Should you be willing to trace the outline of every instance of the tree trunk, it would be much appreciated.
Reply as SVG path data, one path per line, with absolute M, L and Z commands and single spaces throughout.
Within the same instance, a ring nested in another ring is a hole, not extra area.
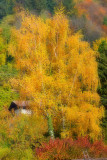
M 50 116 L 49 113 L 47 117 L 48 121 L 48 128 L 49 134 L 52 140 L 53 138 L 54 140 L 54 132 L 53 127 L 51 114 Z

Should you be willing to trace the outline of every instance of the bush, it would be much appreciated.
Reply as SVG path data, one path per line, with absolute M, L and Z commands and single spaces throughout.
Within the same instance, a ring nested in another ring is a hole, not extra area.
M 103 142 L 101 141 L 97 141 L 93 143 L 89 151 L 91 156 L 96 158 L 101 157 L 105 157 L 106 159 L 107 155 L 107 146 L 104 146 Z
M 13 160 L 11 159 L 18 160 L 31 160 L 35 159 L 34 152 L 35 154 L 34 150 L 36 146 L 45 140 L 45 139 L 44 135 L 47 130 L 47 124 L 45 120 L 43 117 L 33 114 L 32 116 L 22 115 L 15 116 L 13 117 L 9 112 L 4 109 L 5 110 L 0 111 L 0 155 L 3 159 L 4 160 Z
M 83 158 L 83 151 L 87 150 L 89 154 L 90 157 L 94 157 L 98 158 L 103 157 L 107 157 L 107 146 L 104 145 L 102 141 L 97 141 L 93 143 L 87 138 L 89 137 L 81 137 L 76 140 L 68 139 L 59 140 L 61 139 L 50 140 L 48 143 L 45 143 L 41 146 L 43 147 L 36 148 L 36 153 L 39 159 L 42 160 L 42 159 L 47 160 L 59 160 L 76 159 Z
M 1 148 L 0 146 L 0 159 L 1 159 L 7 156 L 10 152 L 10 148 L 4 147 L 6 148 Z

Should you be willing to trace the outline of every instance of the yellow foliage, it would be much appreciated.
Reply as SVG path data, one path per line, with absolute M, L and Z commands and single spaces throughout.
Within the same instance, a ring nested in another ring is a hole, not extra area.
M 12 32 L 12 39 L 10 44 L 9 49 L 16 60 L 16 64 L 20 71 L 20 77 L 17 79 L 12 81 L 14 85 L 20 92 L 21 98 L 25 98 L 29 99 L 33 101 L 33 106 L 34 110 L 38 109 L 42 113 L 46 115 L 47 112 L 52 114 L 54 118 L 54 122 L 58 130 L 62 125 L 57 124 L 57 122 L 62 123 L 59 119 L 60 117 L 65 123 L 65 131 L 67 136 L 71 136 L 75 135 L 79 136 L 88 134 L 91 138 L 96 139 L 101 135 L 101 130 L 99 126 L 101 117 L 103 116 L 103 109 L 99 105 L 100 98 L 97 92 L 98 81 L 97 64 L 96 59 L 97 53 L 91 49 L 89 43 L 81 40 L 83 36 L 79 33 L 73 34 L 70 30 L 68 19 L 63 15 L 65 14 L 59 12 L 52 18 L 48 19 L 44 22 L 42 19 L 29 14 L 22 15 L 22 24 L 19 30 L 14 29 Z M 60 134 L 64 135 L 64 131 Z M 64 126 L 63 128 L 60 130 L 64 130 Z M 56 116 L 59 115 L 59 117 Z
M 97 53 L 98 51 L 99 45 L 100 45 L 102 41 L 107 41 L 107 37 L 102 37 L 104 38 L 100 38 L 100 39 L 95 41 L 94 43 L 93 41 L 93 48 Z
M 6 60 L 6 45 L 2 35 L 0 33 L 0 66 L 5 64 Z M 2 30 L 1 28 L 1 32 L 2 34 Z

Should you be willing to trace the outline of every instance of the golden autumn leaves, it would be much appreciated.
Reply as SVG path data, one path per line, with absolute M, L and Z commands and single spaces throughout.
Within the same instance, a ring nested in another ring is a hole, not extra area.
M 98 78 L 96 56 L 96 52 L 93 51 L 88 43 L 89 42 L 82 41 L 82 35 L 78 33 L 72 34 L 72 33 L 69 27 L 69 22 L 65 15 L 61 13 L 57 13 L 53 18 L 48 19 L 45 21 L 39 17 L 35 17 L 34 15 L 24 14 L 22 16 L 22 24 L 19 30 L 13 29 L 12 33 L 11 42 L 9 48 L 12 54 L 15 58 L 16 64 L 20 71 L 20 75 L 17 79 L 11 80 L 19 92 L 22 99 L 26 98 L 32 101 L 33 109 L 37 111 L 37 110 L 44 114 L 50 113 L 53 117 L 54 126 L 55 130 L 59 130 L 58 126 L 62 126 L 57 123 L 63 123 L 58 119 L 63 119 L 64 123 L 64 129 L 62 124 L 63 131 L 63 135 L 67 133 L 67 136 L 73 137 L 74 135 L 79 136 L 84 136 L 88 134 L 92 139 L 97 139 L 101 134 L 101 130 L 99 126 L 101 117 L 103 116 L 103 108 L 99 106 L 100 97 L 97 93 L 98 82 Z

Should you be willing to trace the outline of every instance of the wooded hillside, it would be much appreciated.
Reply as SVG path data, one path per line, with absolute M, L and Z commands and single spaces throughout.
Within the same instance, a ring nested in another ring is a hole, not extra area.
M 107 85 L 107 10 L 106 1 L 96 0 L 39 0 L 1 0 L 0 3 L 0 159 L 7 160 L 57 160 L 80 159 L 84 158 L 83 151 L 87 151 L 90 157 L 97 158 L 107 158 Z M 10 111 L 9 110 L 10 102 L 17 102 L 17 106 Z M 29 107 L 27 108 L 25 101 L 29 103 Z

